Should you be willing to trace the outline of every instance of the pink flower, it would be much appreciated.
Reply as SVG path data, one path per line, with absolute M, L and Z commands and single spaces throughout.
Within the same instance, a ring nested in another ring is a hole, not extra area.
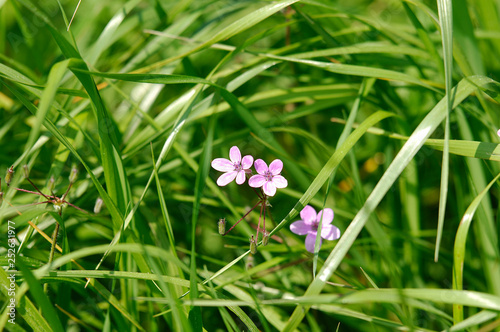
M 500 138 L 500 128 L 497 132 L 497 134 Z
M 217 170 L 225 173 L 220 176 L 217 180 L 218 186 L 225 186 L 236 178 L 236 183 L 240 185 L 244 183 L 246 177 L 246 173 L 251 173 L 251 170 L 249 170 L 253 163 L 253 158 L 251 155 L 247 155 L 242 158 L 239 148 L 236 146 L 232 146 L 229 153 L 230 160 L 222 158 L 217 158 L 212 161 L 211 166 Z
M 284 188 L 288 185 L 287 181 L 280 173 L 283 167 L 283 164 L 281 160 L 277 159 L 270 163 L 269 169 L 267 165 L 262 159 L 257 159 L 254 165 L 256 170 L 258 174 L 252 176 L 249 180 L 249 186 L 256 188 L 262 187 L 264 192 L 267 196 L 274 196 L 276 192 L 276 188 Z
M 305 242 L 305 247 L 308 252 L 314 253 L 314 249 L 317 235 L 317 231 L 319 223 L 322 217 L 322 224 L 320 244 L 321 245 L 323 239 L 330 240 L 337 240 L 340 236 L 340 230 L 335 226 L 330 224 L 332 223 L 334 217 L 334 213 L 332 209 L 328 208 L 324 209 L 317 214 L 314 208 L 308 205 L 300 212 L 301 220 L 296 221 L 290 225 L 290 230 L 294 233 L 300 235 L 307 235 Z

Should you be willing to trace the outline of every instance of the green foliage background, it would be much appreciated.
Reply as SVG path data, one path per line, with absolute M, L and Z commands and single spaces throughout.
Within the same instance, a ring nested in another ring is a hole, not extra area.
M 0 212 L 1 294 L 0 330 L 19 331 L 226 331 L 397 331 L 496 331 L 500 325 L 500 263 L 498 203 L 499 150 L 498 79 L 500 72 L 500 6 L 492 1 L 296 1 L 186 1 L 132 0 L 128 1 L 0 0 L 0 170 L 14 166 L 15 172 L 9 187 L 3 178 Z M 257 255 L 250 255 L 248 240 L 258 224 L 258 212 L 253 212 L 225 238 L 217 233 L 217 219 L 225 217 L 230 227 L 258 201 L 248 185 L 219 187 L 214 183 L 220 174 L 210 167 L 211 159 L 228 156 L 229 147 L 237 145 L 243 153 L 268 161 L 281 158 L 289 185 L 272 197 L 267 229 L 273 235 L 268 246 L 259 245 Z M 340 241 L 325 241 L 315 256 L 304 249 L 304 238 L 289 232 L 289 226 L 307 203 L 317 210 L 330 206 L 335 212 L 334 224 L 342 230 Z M 64 195 L 73 166 L 80 172 L 66 199 L 87 213 L 66 205 L 60 218 L 50 204 L 36 204 L 46 199 L 14 188 L 34 190 L 23 176 L 22 165 L 28 165 L 31 180 L 48 196 L 53 178 L 55 196 Z M 16 325 L 9 321 L 9 275 L 16 275 Z M 55 260 L 49 264 L 50 238 L 57 222 L 61 227 Z M 9 231 L 15 229 L 15 264 L 9 267 Z M 93 213 L 98 196 L 105 202 L 102 211 Z

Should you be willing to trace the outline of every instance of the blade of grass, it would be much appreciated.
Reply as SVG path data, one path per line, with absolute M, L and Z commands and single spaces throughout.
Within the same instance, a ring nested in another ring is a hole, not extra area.
M 328 294 L 297 297 L 290 299 L 262 300 L 261 305 L 294 305 L 298 303 L 305 306 L 309 306 L 319 304 L 360 304 L 369 302 L 380 303 L 401 303 L 406 300 L 413 305 L 423 308 L 427 307 L 422 301 L 409 301 L 411 300 L 419 300 L 450 304 L 458 303 L 464 305 L 492 310 L 500 311 L 500 297 L 490 294 L 473 291 L 461 291 L 445 289 L 417 288 L 395 289 L 385 288 L 383 289 L 367 289 L 354 292 L 347 295 Z M 185 300 L 184 305 L 217 306 L 235 305 L 239 306 L 250 306 L 254 305 L 252 301 L 230 300 L 212 300 L 198 299 L 196 300 Z
M 439 251 L 443 230 L 448 190 L 449 170 L 449 151 L 450 129 L 450 122 L 449 117 L 452 109 L 453 101 L 453 96 L 451 95 L 452 83 L 453 61 L 453 27 L 452 4 L 451 0 L 438 0 L 438 8 L 442 39 L 445 75 L 446 98 L 447 110 L 445 120 L 443 158 L 441 175 L 440 192 L 438 219 L 436 243 L 434 259 L 437 263 L 439 256 Z
M 270 16 L 299 0 L 286 0 L 273 3 L 254 11 L 240 19 L 225 27 L 213 35 L 213 37 L 201 44 L 196 46 L 188 52 L 160 61 L 154 64 L 133 72 L 135 73 L 145 73 L 164 66 L 169 63 L 188 56 L 209 47 L 211 45 L 223 40 L 225 40 L 241 32 L 250 28 Z
M 21 259 L 16 260 L 16 265 L 23 274 L 25 281 L 29 287 L 29 290 L 32 295 L 37 303 L 48 323 L 49 323 L 52 330 L 58 332 L 63 332 L 64 330 L 58 315 L 49 299 L 43 290 L 40 281 L 36 279 L 32 273 L 24 264 Z
M 118 211 L 123 214 L 129 201 L 130 192 L 126 175 L 118 149 L 118 142 L 116 126 L 105 106 L 101 98 L 95 83 L 90 75 L 74 71 L 74 69 L 80 69 L 89 70 L 76 47 L 69 42 L 54 26 L 49 18 L 42 12 L 26 0 L 17 0 L 37 17 L 45 22 L 51 34 L 64 56 L 69 59 L 69 67 L 74 73 L 86 90 L 92 103 L 95 116 L 98 124 L 99 135 L 101 150 L 101 156 L 105 178 L 109 195 L 118 208 Z M 119 220 L 113 218 L 114 226 L 116 231 L 120 227 Z
M 200 202 L 208 175 L 210 167 L 211 154 L 213 141 L 213 136 L 215 128 L 215 124 L 216 116 L 214 115 L 209 120 L 207 136 L 205 141 L 203 153 L 200 160 L 199 169 L 196 175 L 193 208 L 191 223 L 192 230 L 191 235 L 191 258 L 190 279 L 191 289 L 190 298 L 198 298 L 197 282 L 196 278 L 197 274 L 196 259 L 196 240 L 196 228 L 200 207 Z M 192 307 L 190 311 L 189 317 L 194 331 L 201 331 L 203 324 L 201 314 L 201 309 L 198 307 Z
M 495 219 L 493 205 L 490 197 L 487 196 L 481 201 L 479 209 L 476 211 L 477 219 L 482 221 L 474 224 L 475 230 L 474 234 L 477 239 L 480 254 L 479 256 L 482 262 L 482 269 L 492 294 L 500 295 L 500 261 L 495 258 L 500 257 L 500 252 L 498 234 L 495 224 Z M 482 166 L 480 160 L 467 158 L 465 161 L 470 175 L 468 178 L 468 184 L 472 192 L 478 193 L 487 186 L 487 180 L 486 171 Z M 465 114 L 461 109 L 457 109 L 457 119 L 461 136 L 467 139 L 473 138 L 473 134 Z
M 500 144 L 488 142 L 484 142 L 465 140 L 451 140 L 449 143 L 449 152 L 455 155 L 495 161 L 500 161 Z M 384 130 L 376 127 L 372 127 L 367 130 L 368 133 L 379 135 L 383 135 L 395 139 L 408 141 L 409 137 Z M 444 148 L 444 140 L 440 139 L 427 139 L 424 144 L 442 152 Z M 346 123 L 344 120 L 336 118 L 332 118 L 332 122 L 341 123 Z M 360 124 L 353 124 L 353 128 L 357 128 Z
M 473 217 L 482 200 L 488 193 L 492 185 L 500 178 L 500 174 L 498 174 L 474 199 L 469 206 L 461 220 L 460 224 L 458 228 L 455 240 L 453 260 L 454 260 L 453 271 L 453 289 L 458 290 L 463 290 L 463 273 L 465 257 L 465 251 L 467 236 Z M 453 312 L 454 320 L 455 324 L 463 321 L 463 306 L 454 303 Z
M 50 109 L 52 102 L 55 97 L 57 89 L 68 67 L 69 61 L 65 60 L 54 65 L 49 74 L 46 87 L 43 92 L 38 109 L 36 113 L 36 121 L 35 121 L 25 146 L 23 154 L 14 162 L 13 166 L 24 165 L 29 153 L 32 148 L 33 144 L 38 137 L 42 126 Z
M 85 168 L 93 183 L 98 191 L 100 196 L 104 201 L 113 219 L 121 220 L 122 219 L 112 200 L 111 199 L 98 180 L 93 173 L 92 169 L 90 167 L 66 138 L 59 130 L 49 119 L 45 119 L 43 125 L 50 131 L 52 135 L 62 143 L 79 161 Z M 9 85 L 4 85 L 21 101 L 32 114 L 37 114 L 37 108 L 22 94 L 16 88 Z
M 367 96 L 375 82 L 374 78 L 364 79 L 359 89 L 358 94 L 349 113 L 349 117 L 336 145 L 336 149 L 339 149 L 345 141 L 351 132 L 353 124 L 358 113 L 362 100 Z M 313 269 L 313 276 L 316 276 L 317 263 L 318 259 L 319 251 L 321 244 L 321 236 L 317 236 L 316 239 L 314 248 Z M 333 183 L 338 165 L 332 170 L 328 183 L 327 188 L 324 199 L 322 209 L 324 209 L 326 202 L 328 196 Z M 386 236 L 382 232 L 376 232 L 379 234 L 374 234 L 376 239 L 382 239 Z M 322 218 L 319 223 L 317 232 L 321 235 L 322 225 Z M 382 241 L 387 243 L 387 240 Z
M 104 50 L 111 46 L 113 42 L 114 34 L 118 28 L 130 11 L 136 7 L 140 0 L 130 0 L 122 5 L 119 10 L 111 19 L 101 33 L 85 58 L 88 63 L 92 65 L 96 65 L 95 64 Z
M 351 133 L 339 149 L 336 150 L 302 196 L 285 218 L 270 232 L 270 236 L 274 234 L 282 228 L 289 222 L 312 200 L 314 196 L 321 188 L 324 183 L 329 179 L 330 175 L 365 132 L 370 127 L 384 119 L 395 115 L 388 112 L 378 111 L 365 120 L 358 128 Z
M 415 130 L 393 161 L 373 190 L 363 206 L 344 233 L 334 249 L 330 254 L 318 274 L 306 291 L 306 296 L 319 294 L 327 281 L 338 267 L 364 226 L 370 215 L 374 210 L 402 172 L 424 143 L 445 117 L 447 112 L 446 99 L 442 99 L 424 119 Z M 462 102 L 466 97 L 474 91 L 477 85 L 483 85 L 494 82 L 491 79 L 483 77 L 474 77 L 467 79 L 463 79 L 455 88 L 453 92 L 455 96 L 455 106 Z M 302 320 L 309 307 L 303 307 L 299 305 L 292 314 L 284 331 L 291 331 L 295 330 Z M 290 220 L 285 219 L 280 224 L 282 228 L 285 222 Z M 295 211 L 297 214 L 295 207 L 289 215 Z
M 475 327 L 481 324 L 498 316 L 498 313 L 491 311 L 487 310 L 483 310 L 471 316 L 459 323 L 454 325 L 450 328 L 442 332 L 450 332 L 463 331 L 469 328 Z
M 19 288 L 16 284 L 13 291 L 16 295 L 15 299 L 16 301 L 16 315 L 19 314 L 33 330 L 37 329 L 44 332 L 52 331 L 51 326 L 27 296 L 20 296 Z M 11 292 L 11 279 L 8 279 L 8 274 L 12 271 L 6 271 L 2 268 L 0 271 L 0 290 L 6 300 L 13 297 L 8 293 Z M 0 330 L 4 330 L 5 327 L 11 317 L 9 315 L 10 309 L 6 303 L 5 309 L 0 317 Z

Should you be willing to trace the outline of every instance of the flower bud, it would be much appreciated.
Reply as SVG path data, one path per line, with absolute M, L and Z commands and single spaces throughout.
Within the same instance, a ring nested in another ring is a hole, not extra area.
M 256 240 L 255 240 L 253 235 L 252 234 L 250 241 L 250 250 L 251 254 L 255 255 L 257 252 L 257 244 Z
M 76 167 L 76 166 L 73 165 L 69 178 L 70 183 L 75 183 L 77 179 L 78 171 Z
M 96 200 L 94 208 L 94 213 L 96 214 L 100 213 L 103 203 L 103 199 L 100 197 L 99 196 Z
M 29 178 L 29 170 L 28 165 L 25 164 L 23 167 L 24 175 L 25 178 Z
M 263 243 L 261 243 L 265 246 L 267 246 L 269 241 L 269 233 L 266 231 L 264 231 L 263 234 Z
M 14 173 L 13 166 L 11 166 L 7 171 L 5 178 L 5 183 L 6 181 L 7 186 L 9 186 L 12 179 Z
M 254 267 L 254 256 L 251 254 L 250 253 L 247 257 L 245 266 L 247 270 L 248 270 Z
M 225 233 L 225 225 L 226 223 L 225 218 L 221 218 L 220 220 L 219 218 L 218 225 L 218 231 L 220 235 L 224 235 Z

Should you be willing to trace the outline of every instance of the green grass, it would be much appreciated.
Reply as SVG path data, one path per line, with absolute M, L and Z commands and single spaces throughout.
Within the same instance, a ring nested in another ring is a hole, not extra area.
M 282 1 L 163 1 L 159 0 L 97 1 L 75 1 L 0 0 L 0 172 L 15 167 L 9 187 L 2 172 L 0 216 L 0 330 L 17 331 L 388 331 L 497 331 L 500 327 L 499 176 L 499 110 L 500 42 L 499 5 L 492 1 Z M 282 159 L 288 186 L 269 199 L 266 227 L 271 239 L 266 247 L 260 241 L 255 256 L 250 253 L 249 239 L 259 224 L 258 210 L 252 212 L 225 237 L 218 234 L 217 220 L 225 217 L 227 230 L 259 200 L 247 184 L 217 187 L 218 172 L 209 165 L 214 158 L 227 158 L 229 149 L 236 145 L 245 154 L 266 160 Z M 335 210 L 334 224 L 342 230 L 340 240 L 324 241 L 316 255 L 305 251 L 304 238 L 288 230 L 305 205 Z M 23 166 L 29 168 L 29 177 L 45 195 L 64 195 L 73 166 L 80 170 L 66 200 L 88 213 L 67 205 L 60 215 L 41 197 L 15 188 L 35 191 L 24 177 Z M 49 262 L 52 234 L 58 222 L 60 226 L 55 257 Z M 105 202 L 101 211 L 94 213 L 94 204 L 99 197 Z M 8 304 L 16 300 L 15 325 Z

